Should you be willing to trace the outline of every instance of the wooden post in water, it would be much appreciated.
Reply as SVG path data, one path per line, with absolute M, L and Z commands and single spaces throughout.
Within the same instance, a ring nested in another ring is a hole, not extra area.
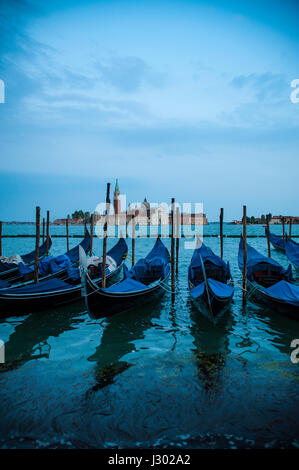
M 149 218 L 147 213 L 147 238 L 150 238 L 150 216 Z
M 92 256 L 93 250 L 93 242 L 94 226 L 94 214 L 91 214 L 90 223 L 90 256 Z
M 67 246 L 67 251 L 69 251 L 69 216 L 67 216 L 66 221 L 66 230 Z
M 281 218 L 282 226 L 282 236 L 284 240 L 285 238 L 285 217 L 283 217 Z
M 247 291 L 247 241 L 246 222 L 247 224 L 246 217 L 246 207 L 244 204 L 243 209 L 243 305 L 244 307 L 246 303 Z
M 179 259 L 179 249 L 180 231 L 181 227 L 180 220 L 180 211 L 178 206 L 176 209 L 176 274 L 178 273 Z
M 161 226 L 161 216 L 159 211 L 158 213 L 158 238 L 162 237 L 161 236 L 162 229 Z
M 2 256 L 2 221 L 0 221 L 0 256 Z
M 132 219 L 132 266 L 134 266 L 135 262 L 135 236 L 136 238 L 135 229 L 135 214 L 134 212 L 134 217 Z
M 220 210 L 220 256 L 222 260 L 223 258 L 223 213 L 224 211 L 222 207 Z
M 108 221 L 110 209 L 110 183 L 107 183 L 106 202 L 106 219 L 104 225 L 104 231 L 103 246 L 103 250 L 102 271 L 102 288 L 106 288 L 106 263 L 107 245 L 108 225 Z
M 290 216 L 289 223 L 289 239 L 291 239 L 292 233 L 292 220 Z
M 175 295 L 175 247 L 174 226 L 174 216 L 175 204 L 175 200 L 173 197 L 171 200 L 171 285 L 172 297 L 172 301 L 174 301 Z
M 50 216 L 50 212 L 48 209 L 47 213 L 47 217 L 46 230 L 46 255 L 48 255 L 49 249 L 49 232 Z
M 271 257 L 270 242 L 270 237 L 269 239 L 270 232 L 269 228 L 270 214 L 267 214 L 266 217 L 266 229 L 267 243 L 267 247 L 268 255 L 269 259 Z
M 43 231 L 42 235 L 43 243 L 45 242 L 45 218 L 43 218 Z
M 40 235 L 40 208 L 38 205 L 36 208 L 36 234 L 35 253 L 34 273 L 34 282 L 38 284 L 39 271 L 38 273 L 39 263 L 39 255 Z

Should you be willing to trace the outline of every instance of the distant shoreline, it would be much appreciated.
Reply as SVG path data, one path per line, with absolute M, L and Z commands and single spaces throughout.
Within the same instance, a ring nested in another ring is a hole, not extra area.
M 3 224 L 8 225 L 35 225 L 35 222 L 28 222 L 8 221 L 2 221 Z M 78 223 L 69 221 L 69 225 L 72 226 L 84 226 L 84 223 Z M 229 225 L 242 226 L 242 223 L 228 222 L 222 222 L 225 224 Z M 262 226 L 266 224 L 264 223 L 257 223 L 255 224 L 247 223 L 248 226 Z M 64 224 L 60 223 L 49 222 L 51 226 L 64 226 Z M 214 224 L 219 224 L 219 221 L 212 221 L 207 224 L 203 224 L 203 226 Z M 282 223 L 270 223 L 271 226 L 280 225 L 282 225 Z M 292 225 L 299 225 L 298 223 L 293 222 Z

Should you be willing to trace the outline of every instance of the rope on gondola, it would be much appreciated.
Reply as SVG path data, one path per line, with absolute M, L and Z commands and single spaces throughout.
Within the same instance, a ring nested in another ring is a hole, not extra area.
M 249 294 L 248 292 L 247 299 L 251 299 L 250 298 L 256 290 L 260 289 L 259 288 L 258 286 L 254 286 L 250 292 Z
M 189 292 L 189 289 L 175 289 L 173 292 L 172 290 L 168 285 L 163 282 L 165 281 L 161 281 L 159 284 L 159 286 L 163 288 L 166 292 L 173 294 L 176 294 L 180 292 Z
M 235 286 L 239 288 L 243 291 L 247 291 L 247 289 L 245 289 L 241 286 L 243 285 L 239 285 L 241 284 L 237 281 L 236 283 L 235 281 Z
M 247 293 L 247 300 L 249 300 L 254 293 L 255 291 L 259 289 L 259 286 L 254 286 L 249 293 L 248 290 L 243 288 L 237 281 L 236 283 L 236 287 L 240 288 L 242 291 L 246 291 Z

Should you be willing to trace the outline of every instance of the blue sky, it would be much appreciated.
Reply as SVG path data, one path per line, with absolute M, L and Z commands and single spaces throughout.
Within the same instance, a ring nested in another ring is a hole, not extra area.
M 127 194 L 127 201 L 149 200 L 155 202 L 169 201 L 172 196 L 181 202 L 203 202 L 209 220 L 217 220 L 220 206 L 225 208 L 225 220 L 241 217 L 243 204 L 247 204 L 249 213 L 256 215 L 263 213 L 298 215 L 297 207 L 298 195 L 299 104 L 292 103 L 290 82 L 299 76 L 299 20 L 297 3 L 293 1 L 238 2 L 234 1 L 67 1 L 3 0 L 0 4 L 1 37 L 0 50 L 0 77 L 5 83 L 5 103 L 0 105 L 0 132 L 1 146 L 0 179 L 2 191 L 0 214 L 2 220 L 34 220 L 35 205 L 40 204 L 43 212 L 50 208 L 53 217 L 63 217 L 79 208 L 92 211 L 105 196 L 105 183 L 118 177 L 121 191 Z

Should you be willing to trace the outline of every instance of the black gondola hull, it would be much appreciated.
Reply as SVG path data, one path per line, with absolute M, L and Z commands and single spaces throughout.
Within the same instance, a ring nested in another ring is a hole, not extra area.
M 95 290 L 94 285 L 86 275 L 86 306 L 91 318 L 101 318 L 110 316 L 137 308 L 145 304 L 152 302 L 159 298 L 165 293 L 165 289 L 159 284 L 145 291 L 124 294 L 110 293 L 105 292 L 101 289 Z
M 0 317 L 6 317 L 12 314 L 17 315 L 22 315 L 25 313 L 38 312 L 82 300 L 82 286 L 80 284 L 76 286 L 72 286 L 68 289 L 38 294 L 31 294 L 19 295 L 21 294 L 13 295 L 13 287 L 10 294 L 1 295 L 1 289 L 0 292 Z M 116 281 L 120 271 L 121 265 L 119 267 L 107 276 L 107 281 L 108 285 Z M 98 285 L 102 280 L 98 280 Z
M 279 312 L 281 314 L 292 317 L 292 318 L 299 319 L 299 306 L 294 305 L 286 302 L 281 299 L 277 299 L 272 297 L 268 295 L 260 288 L 258 286 L 247 279 L 248 300 L 259 306 Z
M 196 307 L 205 317 L 211 321 L 216 322 L 221 318 L 224 313 L 228 310 L 232 301 L 233 295 L 229 297 L 225 298 L 220 298 L 215 296 L 213 292 L 209 288 L 209 296 L 207 292 L 207 288 L 206 287 L 203 294 L 197 298 L 193 298 L 190 296 L 193 303 Z M 195 287 L 189 280 L 189 290 Z
M 44 295 L 3 296 L 0 295 L 0 316 L 5 317 L 12 314 L 17 315 L 45 310 L 62 305 L 74 302 L 81 299 L 81 285 L 75 289 L 70 289 L 70 292 L 64 291 L 50 292 Z

